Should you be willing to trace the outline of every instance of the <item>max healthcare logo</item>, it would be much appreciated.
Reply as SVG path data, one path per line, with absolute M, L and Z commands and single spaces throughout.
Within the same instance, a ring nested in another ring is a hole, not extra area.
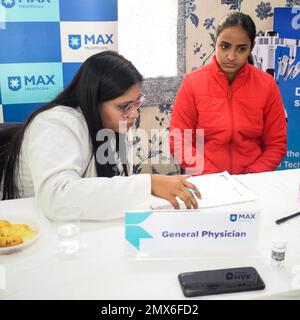
M 230 217 L 230 221 L 234 222 L 237 221 L 237 214 L 231 214 Z
M 63 88 L 63 72 L 61 63 L 18 63 L 14 64 L 1 64 L 0 81 L 2 104 L 11 104 L 38 103 L 52 100 Z
M 81 35 L 68 35 L 68 39 L 69 47 L 74 50 L 76 50 L 80 48 L 81 48 Z
M 22 87 L 22 83 L 23 81 L 25 91 L 26 90 L 48 90 L 49 86 L 55 86 L 55 82 L 54 79 L 55 75 L 32 75 L 28 76 L 24 76 L 23 78 L 20 76 L 10 76 L 7 78 L 8 82 L 8 88 L 12 91 L 17 91 L 21 89 Z
M 8 9 L 14 7 L 15 5 L 15 0 L 3 0 L 1 1 L 2 5 L 3 6 Z
M 113 45 L 114 43 L 112 37 L 113 39 L 113 34 L 82 34 L 84 35 L 76 34 L 72 34 L 68 35 L 68 44 L 71 49 L 76 50 L 82 47 L 82 41 L 86 49 L 96 48 L 101 47 L 101 46 L 110 44 Z
M 250 213 L 246 213 L 248 214 L 230 214 L 230 217 L 229 218 L 231 222 L 241 221 L 245 222 L 246 221 L 251 221 L 256 219 L 256 214 Z
M 21 77 L 19 76 L 9 76 L 8 79 L 8 86 L 11 91 L 17 91 L 21 89 Z
M 51 1 L 49 0 L 17 0 L 18 4 L 23 7 L 25 4 L 26 6 L 26 7 L 34 5 L 39 5 L 47 3 L 51 3 Z M 2 6 L 3 6 L 8 9 L 13 8 L 16 4 L 16 0 L 1 0 Z

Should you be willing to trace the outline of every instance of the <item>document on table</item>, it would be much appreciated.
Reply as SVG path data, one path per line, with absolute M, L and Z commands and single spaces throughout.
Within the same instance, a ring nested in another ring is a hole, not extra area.
M 226 171 L 215 174 L 211 174 L 200 176 L 191 177 L 187 179 L 197 187 L 201 193 L 203 199 L 197 199 L 199 208 L 206 208 L 245 202 L 257 200 L 257 197 L 250 189 L 233 177 Z M 163 199 L 156 197 L 152 196 L 150 205 L 152 209 L 168 209 L 173 208 L 169 202 Z M 184 203 L 181 199 L 177 198 L 181 208 L 183 209 L 186 208 Z

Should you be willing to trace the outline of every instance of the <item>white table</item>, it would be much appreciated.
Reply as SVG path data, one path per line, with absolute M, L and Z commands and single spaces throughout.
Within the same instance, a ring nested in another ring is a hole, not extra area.
M 31 246 L 22 251 L 8 255 L 0 255 L 0 264 L 6 269 L 6 290 L 0 290 L 0 299 L 128 299 L 132 300 L 147 299 L 184 299 L 177 277 L 179 273 L 200 270 L 247 266 L 256 267 L 266 284 L 266 290 L 218 295 L 195 298 L 192 299 L 245 299 L 300 298 L 300 281 L 295 285 L 297 275 L 291 274 L 298 265 L 298 278 L 300 278 L 300 216 L 280 225 L 275 224 L 273 220 L 300 210 L 300 205 L 297 201 L 297 196 L 300 180 L 300 169 L 267 173 L 242 175 L 237 177 L 258 195 L 261 212 L 259 241 L 260 257 L 245 257 L 205 258 L 197 257 L 169 259 L 139 260 L 129 260 L 124 253 L 124 231 L 123 220 L 117 220 L 109 222 L 83 222 L 81 238 L 86 247 L 82 249 L 78 257 L 70 259 L 63 259 L 56 252 L 56 236 L 53 222 L 48 221 L 44 216 L 40 215 L 40 238 Z M 0 201 L 0 216 L 7 212 L 20 213 L 25 215 L 38 214 L 33 197 L 27 199 Z M 270 266 L 271 241 L 276 238 L 283 238 L 287 240 L 286 268 L 282 269 Z

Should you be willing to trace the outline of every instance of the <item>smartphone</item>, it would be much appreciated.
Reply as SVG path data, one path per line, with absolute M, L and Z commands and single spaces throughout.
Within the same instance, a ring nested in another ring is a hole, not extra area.
M 265 284 L 256 269 L 252 267 L 240 267 L 238 268 L 233 268 L 201 271 L 184 273 L 179 274 L 178 278 L 184 295 L 187 297 L 191 297 L 207 295 L 238 292 L 257 290 L 265 289 Z

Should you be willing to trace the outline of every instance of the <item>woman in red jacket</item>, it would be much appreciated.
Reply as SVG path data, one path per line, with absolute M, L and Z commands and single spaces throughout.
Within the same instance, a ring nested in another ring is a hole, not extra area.
M 254 173 L 275 170 L 286 153 L 286 122 L 284 108 L 279 90 L 272 76 L 258 69 L 249 63 L 256 35 L 256 27 L 251 17 L 239 12 L 235 12 L 228 15 L 222 20 L 217 29 L 216 52 L 211 63 L 186 75 L 178 92 L 174 103 L 170 129 L 170 141 L 171 151 L 175 159 L 187 173 L 197 175 L 227 171 L 232 174 Z M 197 147 L 196 140 L 201 138 L 197 129 L 203 129 L 203 148 Z M 192 129 L 192 142 L 188 144 L 188 139 L 184 138 L 184 132 Z

